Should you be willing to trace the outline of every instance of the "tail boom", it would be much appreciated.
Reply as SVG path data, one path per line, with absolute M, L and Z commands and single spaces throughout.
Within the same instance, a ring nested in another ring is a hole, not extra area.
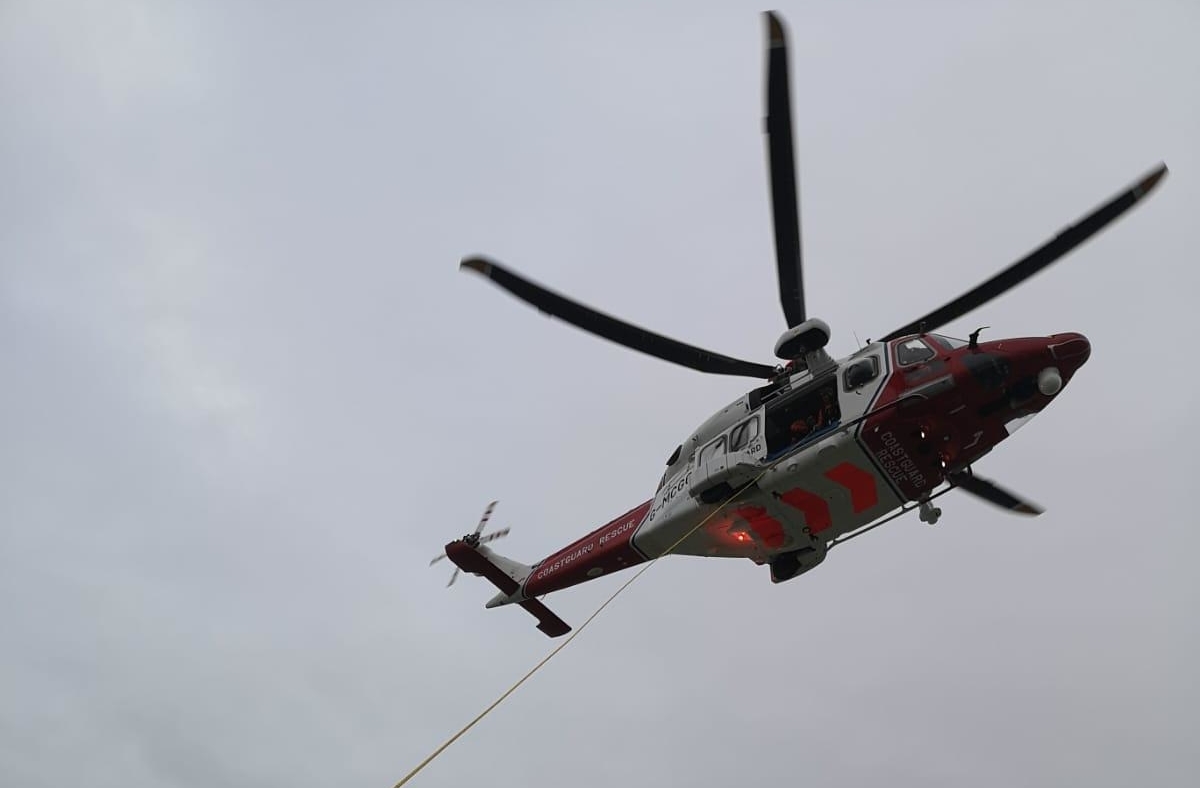
M 566 588 L 647 561 L 648 557 L 639 550 L 633 542 L 633 537 L 645 519 L 653 501 L 647 501 L 546 558 L 534 566 L 523 585 L 523 596 L 535 597 Z

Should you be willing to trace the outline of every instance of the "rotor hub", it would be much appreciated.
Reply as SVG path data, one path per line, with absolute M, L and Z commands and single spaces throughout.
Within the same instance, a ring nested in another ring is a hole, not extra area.
M 792 360 L 802 358 L 808 354 L 823 348 L 828 344 L 831 332 L 829 327 L 824 321 L 817 318 L 810 318 L 790 328 L 781 335 L 775 346 L 775 352 L 778 357 L 785 360 Z

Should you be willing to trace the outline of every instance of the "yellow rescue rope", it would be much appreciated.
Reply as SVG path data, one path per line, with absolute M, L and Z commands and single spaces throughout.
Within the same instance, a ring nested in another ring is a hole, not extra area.
M 756 477 L 749 483 L 741 487 L 677 540 L 660 555 L 649 561 L 607 599 L 577 628 L 560 644 L 551 651 L 508 689 L 474 718 L 435 750 L 397 783 L 393 788 L 401 788 L 444 751 L 485 717 L 578 636 L 609 604 L 661 558 L 670 553 L 746 490 L 751 488 L 786 457 L 779 457 L 772 462 Z M 815 443 L 821 443 L 836 434 L 845 433 L 862 421 L 883 411 L 903 403 L 903 399 L 864 414 L 838 427 Z M 849 535 L 840 541 L 845 541 L 905 513 L 915 507 L 902 507 L 900 511 L 886 519 Z
M 614 600 L 662 557 L 669 554 L 684 541 L 698 530 L 743 492 L 753 486 L 775 466 L 773 464 L 765 469 L 750 483 L 740 489 L 724 501 L 695 526 L 689 530 L 662 553 L 649 561 L 611 595 L 582 623 L 560 644 L 553 649 L 508 689 L 473 719 L 430 754 L 397 783 L 393 788 L 401 788 L 451 745 L 478 723 L 569 644 Z

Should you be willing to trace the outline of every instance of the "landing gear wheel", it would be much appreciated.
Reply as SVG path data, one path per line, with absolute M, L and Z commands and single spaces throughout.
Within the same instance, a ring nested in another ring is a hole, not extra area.
M 926 500 L 921 502 L 919 508 L 919 516 L 921 521 L 933 525 L 937 523 L 942 513 L 941 509 L 932 505 L 930 501 Z

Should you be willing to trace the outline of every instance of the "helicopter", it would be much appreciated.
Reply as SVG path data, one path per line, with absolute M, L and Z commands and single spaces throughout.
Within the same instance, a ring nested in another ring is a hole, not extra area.
M 485 606 L 519 605 L 538 618 L 538 629 L 553 638 L 572 630 L 540 600 L 546 595 L 670 554 L 747 559 L 768 567 L 771 583 L 787 582 L 823 563 L 830 548 L 916 508 L 922 521 L 933 525 L 942 513 L 933 500 L 955 488 L 1019 515 L 1036 516 L 1042 507 L 974 473 L 974 465 L 1056 398 L 1091 355 L 1089 339 L 1077 332 L 980 341 L 981 328 L 964 340 L 936 333 L 942 326 L 984 305 L 1062 258 L 1146 197 L 1168 172 L 1164 163 L 1025 256 L 966 293 L 838 360 L 827 354 L 830 326 L 808 313 L 804 293 L 785 27 L 777 12 L 766 12 L 766 125 L 768 172 L 780 300 L 787 326 L 773 347 L 779 363 L 770 365 L 738 359 L 663 336 L 601 312 L 551 290 L 484 256 L 463 257 L 460 269 L 480 275 L 544 313 L 623 346 L 704 373 L 754 378 L 763 382 L 713 414 L 671 452 L 653 497 L 530 566 L 502 556 L 486 545 L 509 532 L 482 533 L 496 503 L 491 503 L 474 531 L 448 543 L 431 564 L 447 557 L 456 566 L 451 585 L 461 570 L 487 578 L 500 590 Z

